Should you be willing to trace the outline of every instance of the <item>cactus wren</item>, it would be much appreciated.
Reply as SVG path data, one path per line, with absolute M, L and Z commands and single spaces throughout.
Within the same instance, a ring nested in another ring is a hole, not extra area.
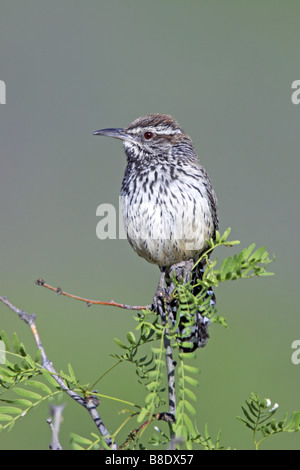
M 188 265 L 192 260 L 192 265 L 207 248 L 207 241 L 215 236 L 215 232 L 218 228 L 217 201 L 209 176 L 199 161 L 190 138 L 172 116 L 160 114 L 149 114 L 134 121 L 126 128 L 113 128 L 98 130 L 93 134 L 107 136 L 122 140 L 127 159 L 127 164 L 121 189 L 123 218 L 128 239 L 134 250 L 149 262 L 158 265 L 161 271 L 159 289 L 163 289 L 164 282 L 167 278 L 171 267 L 175 265 Z M 201 346 L 195 332 L 196 338 L 189 339 L 197 346 Z

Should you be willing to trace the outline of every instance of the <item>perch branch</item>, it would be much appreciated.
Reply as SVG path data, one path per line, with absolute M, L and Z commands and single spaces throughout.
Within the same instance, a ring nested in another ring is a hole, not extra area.
M 135 306 L 117 303 L 112 300 L 108 302 L 92 300 L 68 293 L 62 290 L 60 287 L 56 288 L 48 284 L 40 277 L 36 282 L 37 285 L 42 286 L 61 295 L 84 302 L 89 306 L 94 305 L 101 305 L 112 306 L 124 309 L 133 310 L 153 310 L 161 316 L 162 325 L 166 327 L 167 324 L 168 306 L 164 304 L 166 299 L 159 299 L 156 305 L 139 306 Z M 168 338 L 169 330 L 167 327 L 164 334 L 164 344 L 166 352 L 166 361 L 168 384 L 169 412 L 165 415 L 171 416 L 174 422 L 176 410 L 176 405 L 175 366 L 170 339 Z M 171 431 L 171 447 L 172 451 L 176 448 L 175 437 L 174 433 Z M 169 297 L 173 288 L 170 287 L 167 297 Z M 165 312 L 165 306 L 167 313 L 167 316 Z
M 50 290 L 55 292 L 60 295 L 63 295 L 70 298 L 84 302 L 89 306 L 94 305 L 100 305 L 111 306 L 131 310 L 144 310 L 151 309 L 152 305 L 140 306 L 135 306 L 114 302 L 113 300 L 109 301 L 102 301 L 92 300 L 75 295 L 63 291 L 60 287 L 56 288 L 48 284 L 41 278 L 35 281 L 36 285 L 42 286 Z
M 168 336 L 169 332 L 169 328 L 165 328 L 164 334 L 164 343 L 166 354 L 166 364 L 168 384 L 168 393 L 169 407 L 169 411 L 168 415 L 173 417 L 173 421 L 175 419 L 176 407 L 176 396 L 175 389 L 176 391 L 175 380 L 175 363 L 173 357 L 171 342 Z M 166 326 L 168 322 L 164 307 L 160 298 L 157 303 L 157 310 L 160 315 L 163 327 L 167 327 Z M 172 443 L 173 443 L 175 438 L 175 434 L 171 431 L 170 435 L 171 439 L 171 450 L 176 450 Z
M 49 424 L 52 434 L 52 439 L 50 444 L 49 447 L 51 450 L 63 450 L 63 449 L 59 441 L 59 437 L 60 425 L 62 421 L 62 413 L 65 406 L 64 404 L 62 405 L 55 405 L 51 404 L 50 407 L 50 414 L 51 416 L 47 419 L 47 423 Z

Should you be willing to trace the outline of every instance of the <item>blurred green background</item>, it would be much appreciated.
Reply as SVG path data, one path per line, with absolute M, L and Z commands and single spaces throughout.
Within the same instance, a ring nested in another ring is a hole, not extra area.
M 222 428 L 222 444 L 235 448 L 252 448 L 250 432 L 237 421 L 241 405 L 252 391 L 279 403 L 278 416 L 300 409 L 300 367 L 291 363 L 291 342 L 300 338 L 299 309 L 299 131 L 300 107 L 291 103 L 291 83 L 300 78 L 300 54 L 299 1 L 257 0 L 151 0 L 53 0 L 49 2 L 35 0 L 0 0 L 0 79 L 6 81 L 7 103 L 0 106 L 1 165 L 0 170 L 1 258 L 0 293 L 20 308 L 37 314 L 38 329 L 47 352 L 57 370 L 66 370 L 70 361 L 82 383 L 93 382 L 115 361 L 108 354 L 120 351 L 111 338 L 125 339 L 126 332 L 136 327 L 132 312 L 110 308 L 91 307 L 53 294 L 35 285 L 34 280 L 41 276 L 50 284 L 89 298 L 139 304 L 150 303 L 158 281 L 158 268 L 137 257 L 126 240 L 99 240 L 96 236 L 96 207 L 104 202 L 116 205 L 126 161 L 120 142 L 93 137 L 92 132 L 100 128 L 125 126 L 139 116 L 153 112 L 173 114 L 192 139 L 201 161 L 211 176 L 219 201 L 220 231 L 232 227 L 231 238 L 241 240 L 240 249 L 254 242 L 259 246 L 264 245 L 278 258 L 270 268 L 277 276 L 223 285 L 217 291 L 219 313 L 229 320 L 228 330 L 214 324 L 210 329 L 211 338 L 205 350 L 198 351 L 196 365 L 200 368 L 198 395 L 198 429 L 203 432 L 206 422 L 213 439 Z M 50 433 L 47 423 L 48 407 L 46 403 L 19 422 L 11 433 L 0 433 L 0 449 L 48 448 Z M 129 365 L 117 368 L 97 385 L 101 393 L 142 402 L 145 391 Z M 71 431 L 87 436 L 95 429 L 87 413 L 65 397 L 66 406 L 61 433 L 61 444 L 67 448 Z M 26 326 L 4 305 L 0 306 L 0 327 L 10 335 L 17 330 L 20 339 L 34 351 L 33 340 Z M 125 407 L 103 399 L 100 414 L 109 429 L 114 430 L 123 419 L 116 412 Z M 296 434 L 272 438 L 263 448 L 299 449 L 300 436 Z M 234 250 L 224 249 L 218 256 L 228 256 Z

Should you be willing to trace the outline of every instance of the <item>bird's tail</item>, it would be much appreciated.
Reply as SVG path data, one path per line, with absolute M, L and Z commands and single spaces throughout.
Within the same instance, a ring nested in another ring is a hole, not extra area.
M 184 284 L 182 291 L 180 289 L 178 296 L 173 302 L 171 306 L 174 326 L 178 322 L 178 342 L 182 352 L 191 352 L 199 348 L 205 347 L 209 338 L 208 328 L 210 323 L 209 318 L 205 315 L 215 307 L 216 303 L 216 298 L 212 288 L 206 289 L 198 282 L 202 280 L 205 267 L 200 260 L 193 270 L 188 272 L 188 267 L 186 262 L 184 269 L 191 281 Z

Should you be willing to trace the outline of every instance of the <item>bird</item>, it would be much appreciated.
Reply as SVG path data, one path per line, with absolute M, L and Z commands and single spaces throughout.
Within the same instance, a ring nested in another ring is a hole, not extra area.
M 166 282 L 169 287 L 171 274 L 177 268 L 186 274 L 185 281 L 193 274 L 192 267 L 209 247 L 209 240 L 214 238 L 219 226 L 217 198 L 208 174 L 200 162 L 191 139 L 173 117 L 167 114 L 148 114 L 135 120 L 126 128 L 108 128 L 97 130 L 94 135 L 111 137 L 122 141 L 127 160 L 127 164 L 122 182 L 121 191 L 122 210 L 124 225 L 128 240 L 136 253 L 150 263 L 158 265 L 160 272 L 160 278 L 154 300 L 162 293 Z M 200 311 L 195 316 L 194 325 L 189 334 L 184 335 L 184 317 L 178 329 L 192 345 L 189 349 L 193 350 L 206 344 L 205 332 L 208 320 L 202 317 Z M 201 277 L 204 268 L 201 262 L 194 271 L 194 277 Z M 214 292 L 210 291 L 211 303 L 215 302 Z

